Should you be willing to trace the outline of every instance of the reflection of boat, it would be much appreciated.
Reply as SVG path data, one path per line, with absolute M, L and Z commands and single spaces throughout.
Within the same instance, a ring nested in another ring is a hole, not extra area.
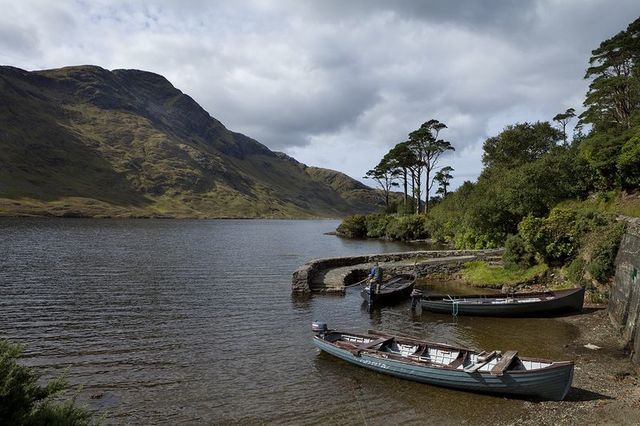
M 416 281 L 416 274 L 399 274 L 385 280 L 381 283 L 379 292 L 372 292 L 371 289 L 372 285 L 364 287 L 361 292 L 362 298 L 370 304 L 377 304 L 390 303 L 409 298 Z
M 565 361 L 557 362 L 541 359 L 519 357 L 516 351 L 509 351 L 502 353 L 495 351 L 487 353 L 409 338 L 390 335 L 370 330 L 368 334 L 360 334 L 327 330 L 325 323 L 314 323 L 312 328 L 316 333 L 313 342 L 319 349 L 354 364 L 379 372 L 401 378 L 429 384 L 472 391 L 535 397 L 543 399 L 562 400 L 572 385 L 574 362 Z
M 422 308 L 430 311 L 442 313 L 450 313 L 464 315 L 513 316 L 543 315 L 571 311 L 581 311 L 583 306 L 584 288 L 580 287 L 572 289 L 555 291 L 524 293 L 517 293 L 506 295 L 481 295 L 447 296 L 440 295 L 422 296 L 420 300 Z

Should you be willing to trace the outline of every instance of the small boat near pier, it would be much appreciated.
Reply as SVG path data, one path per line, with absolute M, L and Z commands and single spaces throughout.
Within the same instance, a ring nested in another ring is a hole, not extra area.
M 392 303 L 409 298 L 415 285 L 416 279 L 416 274 L 399 274 L 381 282 L 379 293 L 373 290 L 374 284 L 366 285 L 361 291 L 362 298 L 370 305 L 376 304 L 379 305 Z

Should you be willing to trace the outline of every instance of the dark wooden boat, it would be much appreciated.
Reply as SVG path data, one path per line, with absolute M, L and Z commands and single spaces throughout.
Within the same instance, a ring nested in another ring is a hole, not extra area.
M 584 297 L 584 287 L 556 291 L 521 293 L 517 293 L 505 295 L 437 296 L 422 296 L 420 300 L 422 308 L 434 312 L 458 315 L 497 316 L 538 316 L 582 310 Z
M 377 293 L 372 291 L 373 285 L 366 285 L 361 291 L 362 298 L 370 304 L 383 304 L 396 302 L 400 300 L 408 299 L 414 287 L 416 280 L 416 274 L 400 274 L 383 281 L 380 287 L 380 291 Z
M 502 353 L 495 351 L 488 353 L 405 337 L 395 336 L 371 330 L 365 334 L 327 330 L 325 323 L 314 323 L 313 328 L 316 334 L 312 341 L 319 349 L 346 361 L 368 369 L 405 379 L 440 386 L 470 391 L 494 393 L 554 400 L 562 400 L 570 389 L 573 376 L 574 364 L 570 361 L 554 361 L 519 356 L 515 350 Z

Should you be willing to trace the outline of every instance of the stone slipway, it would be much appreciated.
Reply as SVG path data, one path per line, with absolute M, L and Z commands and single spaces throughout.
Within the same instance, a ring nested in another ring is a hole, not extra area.
M 292 293 L 329 292 L 343 292 L 346 284 L 351 284 L 359 281 L 365 277 L 376 260 L 387 274 L 403 273 L 415 271 L 420 276 L 426 276 L 436 274 L 451 274 L 459 271 L 464 263 L 477 260 L 494 261 L 502 255 L 503 249 L 493 249 L 489 250 L 455 250 L 421 251 L 394 253 L 320 259 L 313 260 L 306 263 L 293 273 L 292 282 Z

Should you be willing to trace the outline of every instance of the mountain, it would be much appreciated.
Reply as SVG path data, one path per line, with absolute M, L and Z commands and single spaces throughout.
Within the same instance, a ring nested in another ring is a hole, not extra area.
M 275 152 L 247 136 L 230 131 L 161 75 L 137 70 L 108 70 L 95 66 L 79 66 L 32 72 L 5 66 L 0 68 L 0 215 L 108 216 L 225 217 L 337 217 L 352 213 L 364 213 L 377 210 L 382 202 L 378 192 L 339 172 L 307 166 L 284 154 Z

